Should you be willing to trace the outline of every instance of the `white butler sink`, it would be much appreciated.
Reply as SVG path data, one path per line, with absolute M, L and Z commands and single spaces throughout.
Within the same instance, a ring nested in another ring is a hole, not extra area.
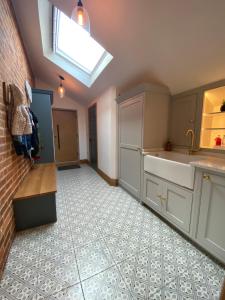
M 193 155 L 188 155 L 180 153 L 174 152 L 159 151 L 149 154 L 144 157 L 144 170 L 150 173 L 163 178 L 169 181 L 188 188 L 193 190 L 194 185 L 195 167 L 191 166 L 189 163 L 194 161 L 203 159 L 203 156 Z

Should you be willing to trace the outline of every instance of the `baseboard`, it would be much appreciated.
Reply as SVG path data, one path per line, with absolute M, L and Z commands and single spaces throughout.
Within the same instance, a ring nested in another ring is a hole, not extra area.
M 80 161 L 79 163 L 79 159 L 78 161 L 74 161 L 60 162 L 56 162 L 56 166 L 58 167 L 62 166 L 66 166 L 79 165 Z
M 83 159 L 78 162 L 81 164 L 89 164 L 89 160 L 87 159 Z
M 98 168 L 96 170 L 99 175 L 111 186 L 118 186 L 118 181 L 117 179 L 113 179 L 106 174 L 101 170 Z

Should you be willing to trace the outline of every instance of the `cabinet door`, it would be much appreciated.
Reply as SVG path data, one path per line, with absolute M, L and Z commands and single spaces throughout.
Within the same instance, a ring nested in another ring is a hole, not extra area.
M 141 148 L 142 144 L 142 138 L 143 116 L 143 95 L 140 95 L 119 105 L 119 127 L 120 145 L 132 146 Z
M 39 140 L 40 146 L 40 158 L 39 162 L 42 163 L 49 163 L 55 161 L 54 152 L 53 131 L 52 116 L 51 97 L 52 93 L 48 91 L 45 91 L 33 89 L 32 92 L 32 98 L 31 109 L 37 117 L 38 118 L 39 126 L 40 142 Z
M 171 183 L 166 182 L 163 187 L 163 196 L 162 200 L 163 204 L 163 215 L 172 223 L 182 230 L 188 233 L 189 233 L 190 229 L 191 215 L 192 205 L 192 201 L 193 197 L 192 192 L 188 190 Z
M 198 241 L 209 251 L 225 262 L 225 177 L 218 176 L 210 174 L 205 174 L 202 185 L 202 189 L 200 207 L 200 212 L 198 229 L 197 236 Z
M 171 103 L 170 124 L 170 137 L 171 141 L 174 145 L 181 146 L 189 146 L 191 142 L 188 137 L 184 136 L 187 129 L 195 129 L 195 121 L 197 106 L 197 94 L 192 94 L 190 95 L 173 98 Z
M 161 213 L 162 209 L 161 200 L 163 186 L 163 182 L 158 177 L 145 173 L 144 178 L 144 189 L 143 202 L 149 206 L 153 209 L 160 213 Z
M 138 199 L 140 198 L 141 175 L 141 155 L 140 150 L 122 147 L 120 149 L 120 156 L 119 177 L 119 182 L 121 186 L 122 186 Z

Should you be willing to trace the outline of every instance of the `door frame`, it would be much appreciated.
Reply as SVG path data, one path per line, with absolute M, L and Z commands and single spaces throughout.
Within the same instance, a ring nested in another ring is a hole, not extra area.
M 95 107 L 96 113 L 96 157 L 97 155 L 96 160 L 96 167 L 98 170 L 98 133 L 97 122 L 98 124 L 97 119 L 98 119 L 97 110 L 97 103 L 95 103 L 91 105 L 88 108 L 88 140 L 89 156 L 89 163 L 92 168 L 92 166 L 90 158 L 90 127 L 89 112 L 91 108 Z
M 55 156 L 56 165 L 59 166 L 65 166 L 77 163 L 80 163 L 80 152 L 79 137 L 79 133 L 78 118 L 78 114 L 77 110 L 73 109 L 57 108 L 52 107 L 52 117 L 53 123 L 52 121 L 53 131 L 54 134 L 54 121 L 53 112 L 56 111 L 63 111 L 74 112 L 76 114 L 77 130 L 77 135 L 78 141 L 77 139 L 78 155 L 78 159 L 77 161 L 61 162 L 57 162 Z M 54 152 L 55 150 L 55 135 L 54 137 Z

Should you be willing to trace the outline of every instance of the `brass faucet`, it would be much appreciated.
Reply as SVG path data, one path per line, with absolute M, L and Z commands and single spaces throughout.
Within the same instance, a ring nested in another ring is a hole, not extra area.
M 189 149 L 189 155 L 193 154 L 194 150 L 195 151 L 194 149 L 195 135 L 193 130 L 192 129 L 188 129 L 185 134 L 186 136 L 191 135 L 191 145 Z

